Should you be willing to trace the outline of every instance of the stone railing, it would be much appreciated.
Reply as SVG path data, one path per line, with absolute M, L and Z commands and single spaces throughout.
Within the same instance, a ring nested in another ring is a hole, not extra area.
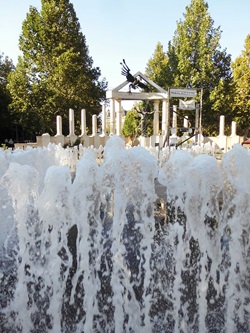
M 73 146 L 76 144 L 80 144 L 84 147 L 93 147 L 98 150 L 100 146 L 104 147 L 111 135 L 115 134 L 122 137 L 121 134 L 114 133 L 108 134 L 106 128 L 106 107 L 104 104 L 102 112 L 102 124 L 101 133 L 98 133 L 97 120 L 97 115 L 92 115 L 92 134 L 87 136 L 86 125 L 86 109 L 81 110 L 81 135 L 77 136 L 75 133 L 74 114 L 74 110 L 70 109 L 69 112 L 69 134 L 66 136 L 62 134 L 62 116 L 57 116 L 56 120 L 57 128 L 57 132 L 55 136 L 51 136 L 47 133 L 45 133 L 41 136 L 36 136 L 36 143 L 25 143 L 15 144 L 15 148 L 25 149 L 27 147 L 47 147 L 50 143 L 59 144 L 63 147 L 69 146 Z M 177 116 L 175 112 L 173 119 L 173 122 L 171 130 L 171 134 L 169 142 L 173 145 L 185 140 L 186 143 L 180 147 L 185 148 L 192 146 L 193 144 L 200 145 L 210 142 L 212 146 L 225 152 L 226 152 L 232 148 L 234 144 L 241 144 L 245 138 L 236 135 L 236 122 L 232 121 L 231 136 L 224 136 L 225 120 L 225 116 L 220 116 L 219 135 L 215 137 L 204 137 L 199 134 L 195 137 L 188 140 L 189 135 L 187 121 L 188 117 L 185 117 L 183 127 L 188 129 L 187 130 L 180 139 L 177 135 Z M 151 137 L 142 137 L 138 138 L 138 144 L 144 147 L 155 147 L 157 146 L 162 147 L 164 142 L 165 136 L 155 132 Z M 129 141 L 128 138 L 123 137 L 126 145 Z

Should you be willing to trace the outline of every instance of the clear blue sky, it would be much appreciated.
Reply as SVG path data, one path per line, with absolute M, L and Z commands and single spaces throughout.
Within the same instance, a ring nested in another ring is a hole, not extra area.
M 71 0 L 73 4 L 89 49 L 89 53 L 94 61 L 94 66 L 100 66 L 102 74 L 109 83 L 109 88 L 114 88 L 125 80 L 120 73 L 120 62 L 124 57 L 133 74 L 138 71 L 144 72 L 147 62 L 154 52 L 157 42 L 161 42 L 166 50 L 168 42 L 172 40 L 176 27 L 176 22 L 183 18 L 186 6 L 190 4 L 191 0 L 122 0 Z M 250 0 L 207 0 L 210 15 L 214 21 L 214 28 L 220 26 L 222 33 L 220 44 L 222 49 L 226 48 L 228 53 L 232 55 L 233 60 L 242 53 L 246 37 L 250 32 Z M 16 65 L 17 57 L 20 52 L 18 46 L 18 40 L 22 30 L 22 23 L 31 5 L 41 10 L 41 0 L 0 0 L 0 51 L 13 60 Z

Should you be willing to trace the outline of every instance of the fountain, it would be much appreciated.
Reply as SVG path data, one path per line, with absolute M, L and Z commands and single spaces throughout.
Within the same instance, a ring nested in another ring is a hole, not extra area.
M 92 149 L 86 149 L 78 164 L 73 178 L 69 167 L 64 165 L 64 150 L 56 145 L 45 148 L 0 152 L 0 288 L 0 332 L 49 333 L 84 333 L 250 333 L 250 226 L 249 219 L 250 179 L 248 175 L 250 154 L 239 144 L 223 156 L 220 166 L 215 158 L 204 154 L 193 157 L 188 151 L 175 150 L 168 159 L 159 163 L 157 159 L 142 147 L 125 148 L 123 141 L 118 137 L 112 136 L 105 146 L 103 163 L 98 166 Z M 159 211 L 158 202 L 159 188 L 164 193 L 165 209 Z

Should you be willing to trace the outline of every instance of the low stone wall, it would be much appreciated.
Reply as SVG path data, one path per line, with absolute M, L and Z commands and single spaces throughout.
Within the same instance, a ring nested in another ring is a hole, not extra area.
M 63 147 L 69 146 L 73 146 L 77 144 L 82 144 L 83 147 L 92 147 L 98 149 L 101 145 L 103 148 L 110 137 L 110 135 L 106 134 L 106 123 L 103 121 L 102 135 L 98 134 L 97 129 L 97 116 L 93 114 L 92 119 L 93 126 L 92 131 L 93 134 L 89 137 L 86 133 L 86 111 L 82 109 L 81 119 L 82 117 L 82 133 L 79 137 L 75 135 L 74 120 L 74 111 L 70 108 L 70 120 L 69 122 L 70 134 L 66 136 L 62 135 L 62 121 L 61 116 L 57 116 L 57 133 L 55 136 L 51 136 L 47 133 L 45 133 L 41 136 L 36 136 L 36 143 L 19 143 L 15 144 L 15 148 L 25 149 L 27 147 L 47 147 L 50 143 L 59 144 Z M 170 139 L 170 145 L 178 144 L 178 142 L 186 140 L 186 144 L 182 146 L 182 148 L 195 144 L 201 146 L 210 142 L 212 146 L 224 152 L 228 152 L 236 144 L 242 144 L 245 138 L 236 135 L 236 123 L 232 121 L 231 136 L 224 136 L 225 116 L 220 116 L 219 131 L 219 135 L 215 137 L 204 137 L 200 134 L 198 139 L 192 138 L 188 141 L 189 132 L 184 133 L 183 137 L 179 138 L 177 135 L 176 127 L 172 129 Z M 165 139 L 165 135 L 156 135 L 156 134 L 149 137 L 139 137 L 136 143 L 144 147 L 155 147 L 157 146 L 162 147 Z M 119 136 L 122 137 L 126 145 L 129 141 L 129 138 L 124 137 L 118 133 Z M 104 117 L 106 113 L 103 111 Z
M 76 140 L 81 143 L 83 147 L 92 147 L 97 149 L 101 146 L 104 147 L 107 141 L 110 137 L 109 135 L 105 136 L 98 136 L 100 135 L 92 136 L 66 136 L 59 137 L 57 136 L 51 136 L 48 134 L 44 134 L 41 136 L 37 136 L 37 139 L 35 143 L 16 143 L 14 148 L 25 149 L 28 147 L 33 147 L 31 148 L 40 147 L 47 147 L 50 143 L 57 144 L 61 144 L 61 146 L 73 146 Z M 203 137 L 200 144 L 205 144 L 210 143 L 216 147 L 214 148 L 221 150 L 225 153 L 229 151 L 236 144 L 240 144 L 244 141 L 244 137 L 238 136 L 230 137 L 224 136 L 219 136 L 215 137 Z M 143 147 L 153 147 L 158 146 L 162 148 L 165 137 L 161 135 L 155 135 L 148 138 L 140 137 L 138 138 L 137 143 Z M 129 142 L 129 138 L 122 137 L 126 144 L 130 143 Z M 183 138 L 176 137 L 177 141 Z M 245 145 L 247 149 L 249 145 Z
M 232 147 L 236 144 L 242 144 L 243 140 L 244 142 L 244 137 L 235 135 L 236 136 L 228 136 L 222 135 L 224 136 L 210 137 L 204 137 L 204 143 L 209 141 L 212 142 L 220 149 L 225 153 L 232 149 Z

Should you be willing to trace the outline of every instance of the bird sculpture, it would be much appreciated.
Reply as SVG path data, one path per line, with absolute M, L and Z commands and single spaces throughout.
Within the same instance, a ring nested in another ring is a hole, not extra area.
M 125 61 L 125 59 L 122 60 L 124 61 L 120 63 L 122 66 L 121 74 L 126 77 L 127 81 L 130 82 L 129 89 L 129 93 L 131 93 L 131 89 L 135 89 L 140 88 L 147 92 L 149 91 L 149 87 L 145 83 L 141 82 L 139 78 L 133 76 L 130 72 L 130 70 Z

